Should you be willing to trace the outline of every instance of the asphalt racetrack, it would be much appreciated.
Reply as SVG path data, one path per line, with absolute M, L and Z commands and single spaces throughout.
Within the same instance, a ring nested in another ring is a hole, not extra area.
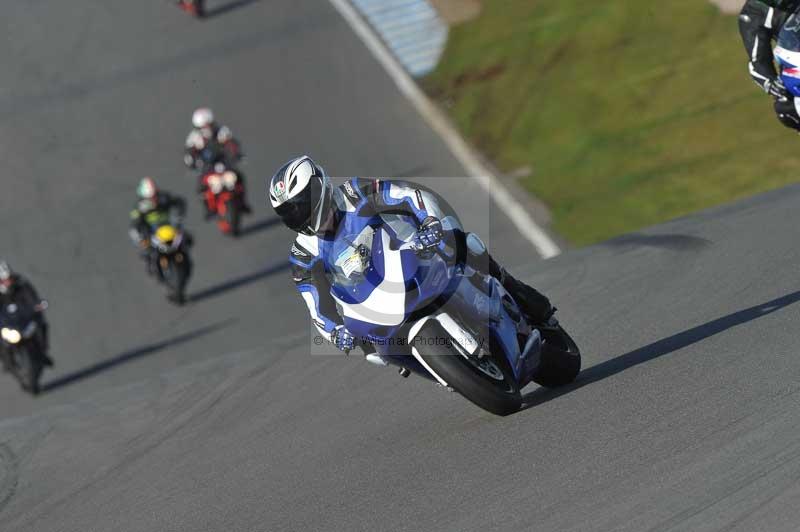
M 334 176 L 422 177 L 460 210 L 467 226 L 486 237 L 499 259 L 517 271 L 537 260 L 536 254 L 473 180 L 464 176 L 464 172 L 327 0 L 209 1 L 210 19 L 199 23 L 166 2 L 64 2 L 38 0 L 4 8 L 7 50 L 0 102 L 0 147 L 6 193 L 0 197 L 0 222 L 8 229 L 0 234 L 0 254 L 29 276 L 50 303 L 53 353 L 57 366 L 42 377 L 46 393 L 34 401 L 21 394 L 12 380 L 0 379 L 0 419 L 83 398 L 89 391 L 117 386 L 223 353 L 264 346 L 309 331 L 307 313 L 292 284 L 287 259 L 293 235 L 279 224 L 267 202 L 264 181 L 290 157 L 310 153 Z M 194 107 L 209 104 L 241 139 L 248 159 L 244 165 L 255 213 L 244 221 L 244 236 L 236 242 L 222 236 L 213 222 L 204 222 L 194 176 L 182 165 L 182 150 Z M 151 174 L 163 189 L 184 195 L 189 203 L 188 230 L 195 234 L 194 275 L 187 289 L 192 303 L 182 310 L 167 305 L 161 288 L 148 278 L 126 234 L 139 178 Z
M 4 162 L 0 249 L 49 298 L 56 369 L 45 374 L 43 396 L 30 400 L 7 375 L 0 384 L 0 531 L 292 531 L 297 530 L 794 531 L 800 521 L 800 373 L 795 332 L 800 312 L 797 235 L 800 187 L 792 187 L 540 262 L 496 212 L 487 228 L 495 254 L 557 302 L 561 321 L 583 348 L 585 370 L 574 385 L 557 391 L 528 390 L 526 411 L 504 418 L 493 417 L 452 393 L 351 356 L 311 356 L 308 320 L 289 278 L 285 255 L 291 235 L 276 223 L 261 197 L 262 179 L 292 154 L 309 151 L 334 175 L 456 176 L 462 171 L 327 2 L 319 0 L 208 2 L 217 14 L 199 25 L 162 1 L 136 3 L 33 0 L 4 8 L 8 52 L 0 94 L 0 146 Z M 241 240 L 228 240 L 201 219 L 192 177 L 181 168 L 181 146 L 193 106 L 211 104 L 244 141 L 254 213 Z M 137 179 L 146 173 L 189 199 L 196 268 L 187 307 L 172 308 L 145 273 L 125 235 Z M 436 180 L 470 227 L 485 224 L 468 181 Z

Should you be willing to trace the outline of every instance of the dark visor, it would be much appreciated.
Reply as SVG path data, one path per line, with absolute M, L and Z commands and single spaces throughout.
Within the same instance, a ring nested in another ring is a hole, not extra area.
M 297 232 L 301 232 L 309 227 L 313 219 L 317 214 L 317 210 L 321 201 L 322 195 L 322 178 L 318 176 L 313 176 L 307 187 L 299 194 L 275 208 L 276 212 L 281 218 L 287 227 Z

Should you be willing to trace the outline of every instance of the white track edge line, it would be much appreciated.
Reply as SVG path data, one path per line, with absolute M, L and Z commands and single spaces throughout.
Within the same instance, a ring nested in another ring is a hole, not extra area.
M 404 96 L 411 102 L 433 130 L 442 138 L 465 169 L 488 194 L 510 219 L 522 236 L 530 242 L 542 258 L 547 259 L 560 254 L 560 248 L 534 220 L 521 204 L 515 200 L 506 187 L 479 161 L 465 141 L 443 114 L 422 91 L 372 29 L 364 20 L 348 0 L 329 0 L 390 76 Z

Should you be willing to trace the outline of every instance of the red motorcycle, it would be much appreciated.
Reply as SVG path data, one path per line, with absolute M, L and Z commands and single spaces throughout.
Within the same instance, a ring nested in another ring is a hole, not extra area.
M 244 187 L 237 173 L 227 168 L 222 168 L 218 166 L 202 175 L 200 186 L 200 190 L 203 195 L 207 213 L 212 217 L 216 216 L 219 229 L 225 234 L 239 236 L 244 203 Z
M 179 7 L 186 12 L 198 18 L 202 18 L 205 15 L 204 0 L 178 0 L 177 2 Z

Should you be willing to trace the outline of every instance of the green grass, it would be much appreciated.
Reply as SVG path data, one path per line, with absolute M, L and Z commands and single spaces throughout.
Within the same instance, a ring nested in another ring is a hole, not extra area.
M 800 139 L 776 121 L 769 98 L 752 83 L 747 72 L 747 56 L 739 38 L 736 16 L 724 15 L 703 0 L 673 0 L 664 3 L 623 0 L 484 0 L 481 17 L 453 29 L 441 65 L 422 83 L 427 91 L 444 104 L 467 137 L 505 172 L 529 165 L 534 173 L 521 182 L 552 209 L 555 230 L 576 245 L 585 244 L 795 181 L 800 167 Z

